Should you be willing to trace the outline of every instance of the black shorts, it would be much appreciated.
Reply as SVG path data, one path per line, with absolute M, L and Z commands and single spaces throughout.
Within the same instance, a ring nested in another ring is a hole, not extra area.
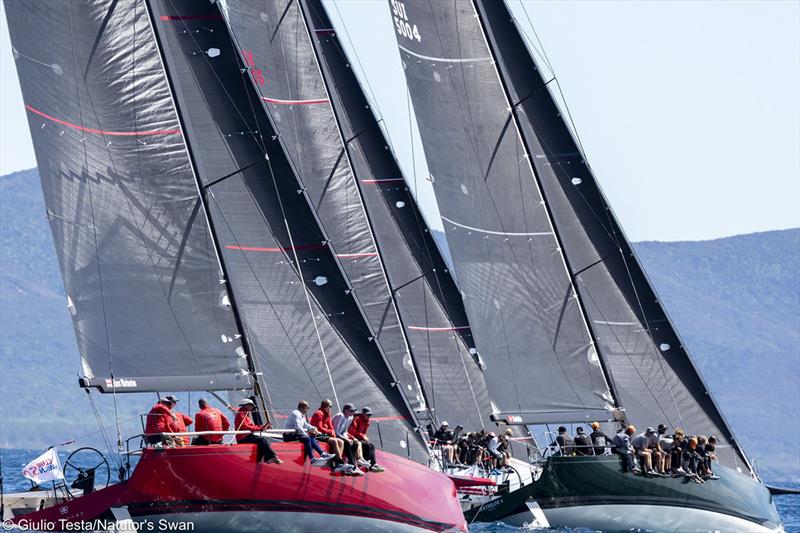
M 330 438 L 330 436 L 326 434 L 320 434 L 322 433 L 315 435 L 316 440 L 319 442 L 327 442 Z

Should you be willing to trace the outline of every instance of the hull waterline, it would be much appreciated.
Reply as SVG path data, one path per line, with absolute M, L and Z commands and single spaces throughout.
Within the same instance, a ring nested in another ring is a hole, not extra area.
M 390 454 L 378 452 L 378 458 L 387 471 L 357 477 L 335 474 L 328 468 L 313 467 L 302 459 L 302 449 L 298 443 L 274 443 L 273 448 L 285 462 L 281 465 L 256 463 L 254 445 L 216 446 L 145 450 L 129 481 L 14 519 L 29 523 L 52 523 L 56 526 L 47 530 L 64 530 L 65 522 L 110 521 L 131 521 L 152 524 L 155 531 L 163 524 L 193 524 L 193 531 L 235 532 L 248 531 L 458 531 L 466 528 L 453 483 L 445 476 L 418 464 Z

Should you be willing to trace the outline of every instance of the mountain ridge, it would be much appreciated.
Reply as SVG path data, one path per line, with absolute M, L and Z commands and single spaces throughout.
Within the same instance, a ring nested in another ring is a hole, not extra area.
M 800 480 L 800 428 L 797 424 L 800 388 L 800 227 L 697 241 L 645 241 L 633 244 L 638 255 L 709 387 L 749 455 L 753 456 L 764 477 L 773 480 Z M 87 418 L 87 395 L 76 386 L 79 359 L 36 170 L 32 169 L 0 176 L 0 440 L 1 447 L 44 447 L 79 436 L 89 442 L 102 442 L 93 416 Z M 141 413 L 155 401 L 155 394 L 138 394 L 117 402 L 116 410 L 124 433 L 138 432 Z M 113 397 L 91 394 L 110 433 L 115 434 Z M 181 405 L 191 410 L 191 400 Z

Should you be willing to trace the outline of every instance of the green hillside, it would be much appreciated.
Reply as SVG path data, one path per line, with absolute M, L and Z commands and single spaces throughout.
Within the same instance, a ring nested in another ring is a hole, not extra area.
M 800 229 L 745 235 L 703 242 L 644 242 L 636 245 L 639 255 L 728 419 L 766 479 L 800 479 L 800 427 L 797 422 L 800 403 Z M 0 177 L 0 402 L 0 446 L 37 448 L 78 437 L 81 443 L 101 441 L 86 393 L 76 387 L 79 360 L 35 169 Z M 118 410 L 125 432 L 138 429 L 139 415 L 156 398 L 150 394 L 119 397 Z M 94 395 L 106 424 L 114 421 L 112 397 Z

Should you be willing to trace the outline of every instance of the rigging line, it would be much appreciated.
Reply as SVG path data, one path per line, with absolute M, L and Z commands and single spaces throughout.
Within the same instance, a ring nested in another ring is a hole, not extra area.
M 226 99 L 228 100 L 229 106 L 233 108 L 245 127 L 249 128 L 247 132 L 259 145 L 265 154 L 266 148 L 263 142 L 263 136 L 260 131 L 254 132 L 247 120 L 234 99 L 229 92 L 225 84 L 219 76 L 214 65 L 209 57 L 205 52 L 199 54 L 206 63 L 210 72 L 213 74 L 218 86 L 225 94 Z M 180 23 L 186 31 L 184 35 L 188 36 L 191 40 L 196 50 L 201 51 L 202 49 L 193 34 L 185 20 L 181 18 Z M 169 3 L 173 10 L 178 11 L 171 0 L 164 0 Z M 235 50 L 232 52 L 238 56 L 239 51 Z M 258 128 L 258 122 L 254 123 Z M 201 87 L 199 80 L 196 80 Z M 194 76 L 193 70 L 191 75 Z
M 461 126 L 463 130 L 464 136 L 471 148 L 470 155 L 476 166 L 479 164 L 478 149 L 476 140 L 470 136 L 466 120 L 471 118 L 471 114 L 464 111 L 460 98 L 454 98 L 458 106 L 462 116 Z M 512 377 L 515 373 L 513 361 L 511 357 L 511 352 L 507 329 L 502 311 L 499 315 L 506 347 L 505 352 Z M 490 264 L 490 270 L 496 288 L 497 282 L 494 271 L 494 262 L 488 241 L 484 240 Z M 446 33 L 441 30 L 435 17 L 431 17 L 434 24 L 438 31 L 436 32 L 439 37 L 439 43 L 442 50 L 447 49 L 443 41 L 442 36 Z M 522 399 L 519 388 L 515 380 L 511 380 L 515 393 L 519 410 L 522 411 Z M 459 55 L 463 55 L 462 49 L 460 32 L 456 31 L 456 36 Z M 462 65 L 460 69 L 461 81 L 465 88 L 467 83 L 465 70 Z M 482 221 L 484 217 L 484 206 L 479 202 L 479 207 Z M 458 16 L 458 8 L 457 1 L 453 0 L 453 10 Z M 466 95 L 465 100 L 468 109 L 470 106 L 470 98 Z M 456 88 L 451 85 L 454 93 Z
M 625 344 L 616 333 L 614 329 L 609 327 L 610 332 L 619 345 L 623 353 L 628 359 L 632 366 L 644 385 L 647 391 L 651 396 L 666 420 L 670 418 L 664 410 L 659 401 L 658 397 L 650 387 L 648 381 L 633 360 L 632 356 L 625 348 Z M 582 280 L 578 279 L 579 283 L 586 289 L 586 293 L 594 305 L 601 318 L 604 322 L 608 322 L 598 303 L 594 298 L 590 289 Z
M 266 300 L 269 307 L 276 318 L 289 343 L 303 368 L 311 383 L 318 395 L 322 396 L 309 370 L 305 363 L 305 359 L 301 355 L 281 317 L 256 272 L 255 268 L 252 264 L 246 253 L 240 252 L 253 275 L 254 278 Z M 239 242 L 234 231 L 212 191 L 209 196 L 215 204 L 222 220 L 238 245 Z M 261 356 L 253 349 L 255 356 Z M 245 327 L 249 328 L 249 324 L 245 322 Z M 266 230 L 271 233 L 271 230 Z M 301 276 L 301 283 L 303 282 Z
M 548 81 L 545 86 L 554 80 L 563 104 L 572 129 L 572 133 L 584 159 L 586 159 L 586 153 L 584 147 L 565 97 L 559 81 L 545 50 L 543 45 L 528 14 L 525 4 L 523 0 L 519 0 L 530 27 L 541 49 L 541 56 L 551 73 L 553 80 Z M 530 43 L 533 47 L 533 43 L 524 31 L 520 27 L 514 18 L 515 24 L 520 32 Z
M 342 154 L 346 156 L 350 179 L 346 182 L 348 190 L 354 188 L 357 203 L 364 218 L 364 222 L 373 248 L 378 252 L 377 259 L 387 290 L 388 302 L 394 312 L 394 318 L 400 326 L 400 332 L 406 356 L 411 360 L 411 369 L 410 373 L 419 394 L 425 399 L 425 392 L 421 385 L 415 361 L 402 316 L 399 311 L 388 273 L 375 234 L 370 214 L 367 208 L 351 157 L 349 147 L 344 138 L 344 134 L 336 111 L 327 80 L 323 72 L 320 57 L 320 52 L 315 45 L 313 35 L 305 13 L 299 0 L 298 9 L 316 65 L 319 78 L 325 91 L 330 107 L 331 118 L 335 125 L 342 148 Z M 401 395 L 407 403 L 412 417 L 417 418 L 405 391 Z M 390 372 L 397 374 L 389 361 Z M 347 224 L 348 232 L 353 225 Z M 346 212 L 349 220 L 350 209 Z M 397 376 L 393 376 L 394 381 L 398 381 Z M 347 194 L 348 202 L 351 195 Z M 411 420 L 416 424 L 417 420 Z
M 86 143 L 81 143 L 83 151 L 89 202 L 89 209 L 92 222 L 92 230 L 96 259 L 98 279 L 106 345 L 110 373 L 112 377 L 112 389 L 116 392 L 113 376 L 113 370 L 107 312 L 105 304 L 105 296 L 103 288 L 102 276 L 95 218 L 91 182 L 89 175 L 90 169 Z M 84 128 L 83 115 L 80 94 L 78 68 L 78 59 L 73 29 L 71 21 L 70 1 L 66 0 L 68 29 L 73 56 L 73 61 L 75 81 L 76 99 L 81 128 Z M 115 417 L 117 421 L 118 439 L 121 443 L 121 436 L 116 405 L 116 394 L 114 394 Z
M 309 290 L 306 284 L 302 273 L 302 269 L 286 214 L 282 199 L 280 195 L 276 177 L 271 165 L 271 161 L 267 158 L 267 163 L 278 203 L 281 213 L 294 258 L 296 266 L 304 292 L 309 311 L 311 314 L 312 320 L 325 367 L 337 407 L 340 405 L 332 376 L 317 322 L 312 305 Z
M 351 38 L 344 19 L 339 9 L 338 2 L 332 2 L 344 30 L 345 36 L 350 46 L 350 49 L 353 50 L 357 65 L 361 73 L 360 79 L 364 80 L 365 82 L 371 98 L 371 104 L 378 112 L 378 118 L 382 120 L 383 119 L 383 115 L 377 103 L 378 101 L 373 91 L 367 75 L 353 42 Z
M 493 67 L 507 105 L 514 118 L 514 123 L 518 141 L 522 144 L 528 157 L 526 159 L 535 184 L 542 200 L 550 227 L 561 254 L 561 261 L 569 280 L 570 285 L 575 296 L 578 300 L 578 310 L 591 343 L 596 346 L 596 340 L 585 310 L 580 299 L 580 295 L 571 277 L 571 269 L 559 235 L 556 231 L 552 214 L 546 204 L 544 195 L 539 180 L 539 176 L 532 163 L 530 149 L 518 123 L 518 118 L 510 101 L 510 94 L 500 70 L 499 64 L 495 60 Z M 471 2 L 481 34 L 488 49 L 496 60 L 496 53 L 491 43 L 484 27 L 484 21 L 477 7 L 476 0 L 472 0 Z M 606 375 L 606 371 L 601 358 L 601 372 L 606 383 L 606 387 L 611 395 L 614 396 L 610 383 Z
M 253 379 L 253 389 L 257 400 L 263 405 L 263 396 L 254 359 L 251 354 L 250 344 L 241 318 L 237 309 L 234 292 L 222 257 L 222 253 L 216 238 L 213 222 L 210 217 L 205 195 L 201 187 L 201 180 L 197 172 L 196 163 L 188 141 L 184 133 L 183 138 L 182 150 L 187 160 L 189 169 L 195 185 L 197 198 L 201 202 L 205 218 L 207 232 L 213 248 L 219 274 L 225 286 L 231 304 L 230 308 L 236 328 L 241 335 L 241 346 L 245 352 L 248 370 Z M 169 95 L 171 106 L 179 125 L 181 132 L 185 133 L 185 127 L 179 109 L 179 105 L 173 89 L 167 67 L 165 53 L 161 46 L 159 34 L 156 29 L 155 22 L 149 4 L 149 0 L 144 0 L 143 4 L 158 60 Z M 207 63 L 217 80 L 221 84 L 213 68 Z M 188 26 L 183 22 L 184 27 L 189 35 Z M 251 133 L 251 137 L 258 143 L 258 139 Z M 230 102 L 230 96 L 226 91 L 226 96 Z M 173 5 L 172 10 L 177 11 Z M 197 47 L 196 41 L 192 38 Z

